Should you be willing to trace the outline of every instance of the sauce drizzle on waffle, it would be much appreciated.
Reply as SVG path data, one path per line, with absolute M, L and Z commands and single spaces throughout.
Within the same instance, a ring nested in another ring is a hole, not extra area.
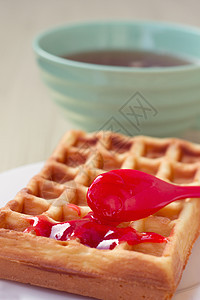
M 122 242 L 126 242 L 130 245 L 134 245 L 147 242 L 154 243 L 158 243 L 167 242 L 166 238 L 158 234 L 150 232 L 146 233 L 140 233 L 131 227 L 130 226 L 122 228 L 103 224 L 99 223 L 99 220 L 94 218 L 93 213 L 88 213 L 86 216 L 78 220 L 74 220 L 66 222 L 52 222 L 45 216 L 36 216 L 29 219 L 31 226 L 25 229 L 25 233 L 35 232 L 36 235 L 51 238 L 62 241 L 66 241 L 74 239 L 78 239 L 82 244 L 88 246 L 92 248 L 103 249 L 113 249 Z

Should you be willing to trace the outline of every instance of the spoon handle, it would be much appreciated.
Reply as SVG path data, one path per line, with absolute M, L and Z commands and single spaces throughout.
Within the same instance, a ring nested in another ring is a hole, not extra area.
M 173 199 L 176 200 L 187 198 L 200 198 L 200 186 L 177 186 L 174 190 L 174 195 Z

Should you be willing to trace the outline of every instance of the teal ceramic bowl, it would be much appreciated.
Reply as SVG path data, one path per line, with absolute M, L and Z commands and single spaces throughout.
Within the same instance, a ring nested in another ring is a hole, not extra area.
M 200 114 L 200 30 L 194 28 L 165 23 L 130 21 L 108 21 L 104 22 L 95 22 L 66 25 L 51 29 L 38 35 L 34 41 L 34 49 L 43 80 L 48 87 L 53 100 L 61 110 L 66 119 L 70 120 L 76 128 L 80 128 L 89 131 L 112 130 L 130 135 L 141 134 L 155 136 L 176 136 L 185 130 L 194 126 Z M 105 50 L 126 50 L 147 51 L 159 53 L 165 53 L 186 58 L 192 63 L 186 65 L 167 67 L 141 68 L 135 68 L 115 66 L 107 66 L 95 64 L 83 63 L 62 58 L 63 55 L 68 55 L 83 52 Z

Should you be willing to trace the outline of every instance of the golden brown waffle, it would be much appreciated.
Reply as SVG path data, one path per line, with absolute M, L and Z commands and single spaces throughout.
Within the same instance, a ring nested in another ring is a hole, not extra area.
M 64 242 L 23 232 L 30 224 L 27 217 L 43 214 L 56 221 L 64 221 L 81 218 L 90 211 L 86 201 L 87 188 L 96 176 L 111 169 L 127 168 L 140 170 L 176 184 L 193 185 L 199 185 L 200 179 L 200 145 L 176 139 L 162 139 L 139 136 L 132 138 L 109 132 L 103 132 L 88 134 L 81 131 L 70 131 L 65 135 L 56 149 L 39 174 L 32 178 L 27 187 L 19 192 L 16 197 L 0 210 L 0 278 L 18 281 L 97 298 L 113 300 L 122 299 L 130 300 L 151 299 L 156 300 L 171 299 L 180 279 L 190 253 L 193 244 L 199 233 L 200 221 L 200 201 L 196 199 L 189 199 L 177 201 L 167 206 L 154 215 L 138 221 L 122 224 L 122 226 L 131 226 L 141 232 L 155 232 L 167 237 L 169 242 L 157 244 L 148 243 L 131 246 L 126 243 L 122 243 L 113 250 L 100 250 L 82 245 L 77 239 Z M 77 205 L 81 211 L 76 209 Z

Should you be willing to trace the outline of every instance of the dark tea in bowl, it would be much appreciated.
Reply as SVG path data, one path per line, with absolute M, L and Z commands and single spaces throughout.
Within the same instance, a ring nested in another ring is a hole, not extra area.
M 90 51 L 65 55 L 61 56 L 64 58 L 75 61 L 80 62 L 92 64 L 112 66 L 133 67 L 141 68 L 162 67 L 182 66 L 185 65 L 193 64 L 194 62 L 188 59 L 185 59 L 171 54 L 163 53 L 159 53 L 147 51 L 137 50 L 96 50 L 94 51 Z

